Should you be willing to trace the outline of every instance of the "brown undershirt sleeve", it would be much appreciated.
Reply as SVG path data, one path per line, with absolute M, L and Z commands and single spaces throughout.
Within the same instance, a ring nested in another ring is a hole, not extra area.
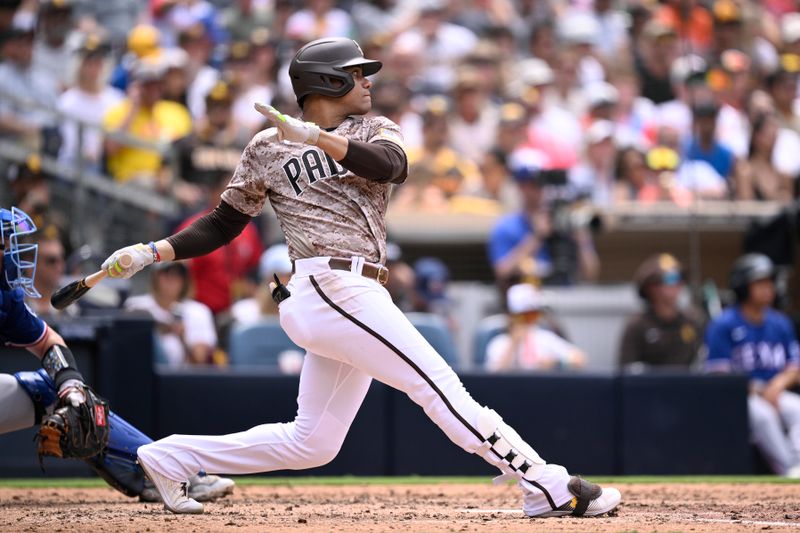
M 343 167 L 364 178 L 381 183 L 403 183 L 407 176 L 408 171 L 406 155 L 402 148 L 395 143 L 388 141 L 382 141 L 368 142 L 349 140 L 347 154 L 339 162 Z
M 165 239 L 173 246 L 175 254 L 175 261 L 205 255 L 222 246 L 227 244 L 242 232 L 252 218 L 248 215 L 244 214 L 222 201 L 211 213 L 206 214 L 178 233 Z

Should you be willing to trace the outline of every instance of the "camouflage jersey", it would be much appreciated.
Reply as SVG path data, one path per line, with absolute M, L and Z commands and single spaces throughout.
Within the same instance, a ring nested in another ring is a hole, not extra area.
M 343 257 L 362 256 L 368 261 L 382 263 L 386 262 L 386 232 L 384 218 L 392 185 L 364 179 L 345 169 L 319 148 L 309 145 L 277 140 L 277 128 L 270 128 L 255 135 L 245 150 L 230 182 L 222 195 L 223 200 L 237 210 L 251 216 L 260 215 L 267 197 L 275 211 L 289 247 L 289 255 L 293 259 L 321 256 Z M 330 132 L 354 140 L 372 142 L 380 140 L 393 142 L 403 147 L 400 127 L 384 117 L 351 116 Z

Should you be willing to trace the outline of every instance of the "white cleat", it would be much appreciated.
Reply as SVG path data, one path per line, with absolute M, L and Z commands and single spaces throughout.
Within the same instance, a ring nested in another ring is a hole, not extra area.
M 203 512 L 203 505 L 200 503 L 188 497 L 187 482 L 180 482 L 171 480 L 149 468 L 144 459 L 140 456 L 138 460 L 148 478 L 152 481 L 156 489 L 161 496 L 165 508 L 170 511 L 177 514 L 199 514 Z
M 569 491 L 574 496 L 571 500 L 555 509 L 537 513 L 529 511 L 528 504 L 529 495 L 539 501 L 541 492 L 534 488 L 528 489 L 524 481 L 521 484 L 525 493 L 525 502 L 522 508 L 527 516 L 541 518 L 548 517 L 571 516 L 596 517 L 610 512 L 617 508 L 621 500 L 621 494 L 619 490 L 609 487 L 603 488 L 598 485 L 585 480 L 577 476 L 572 476 L 568 484 Z
M 188 497 L 199 502 L 212 501 L 226 496 L 234 492 L 235 482 L 231 479 L 202 473 L 192 477 L 189 480 Z

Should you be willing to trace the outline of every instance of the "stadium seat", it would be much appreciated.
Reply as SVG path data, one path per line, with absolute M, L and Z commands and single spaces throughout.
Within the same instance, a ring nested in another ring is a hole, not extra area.
M 281 352 L 288 350 L 296 350 L 304 354 L 304 350 L 296 346 L 282 329 L 277 317 L 266 317 L 254 324 L 234 327 L 231 332 L 229 344 L 229 357 L 231 366 L 253 365 L 278 367 L 278 359 Z
M 428 342 L 445 360 L 449 365 L 455 368 L 461 365 L 460 363 L 452 336 L 445 320 L 438 315 L 432 313 L 410 312 L 405 314 L 412 324 L 423 336 Z
M 496 336 L 507 331 L 508 327 L 508 317 L 504 314 L 496 314 L 484 318 L 479 322 L 474 334 L 473 349 L 474 358 L 473 365 L 477 368 L 483 368 L 485 361 L 487 348 L 490 341 Z

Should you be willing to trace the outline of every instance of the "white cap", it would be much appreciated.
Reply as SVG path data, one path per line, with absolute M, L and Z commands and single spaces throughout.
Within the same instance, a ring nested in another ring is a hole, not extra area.
M 784 15 L 781 21 L 781 35 L 782 41 L 786 44 L 794 43 L 800 39 L 800 13 L 796 12 L 788 13 Z
M 555 78 L 552 68 L 544 60 L 537 58 L 528 58 L 518 62 L 516 70 L 522 82 L 528 86 L 537 86 L 549 84 L 553 82 Z
M 263 280 L 271 279 L 273 274 L 288 274 L 292 272 L 292 265 L 288 251 L 288 246 L 284 244 L 275 244 L 267 249 L 261 256 L 259 263 L 259 274 Z
M 507 292 L 507 303 L 508 311 L 512 314 L 518 314 L 533 311 L 537 311 L 542 309 L 543 305 L 540 291 L 532 284 L 523 283 L 511 286 Z
M 684 84 L 691 74 L 698 72 L 703 72 L 707 70 L 707 63 L 701 56 L 694 54 L 691 54 L 676 58 L 671 65 L 670 70 L 670 82 L 673 84 Z
M 595 144 L 605 140 L 614 138 L 616 128 L 613 122 L 606 120 L 595 120 L 586 131 L 584 138 L 586 144 Z
M 614 86 L 604 81 L 599 81 L 588 84 L 584 89 L 584 90 L 589 108 L 593 108 L 605 104 L 616 104 L 619 100 L 619 92 Z
M 574 44 L 586 44 L 595 45 L 599 40 L 602 30 L 600 24 L 593 16 L 588 13 L 582 12 L 574 12 L 561 17 L 561 21 L 558 28 L 560 35 L 564 41 Z

